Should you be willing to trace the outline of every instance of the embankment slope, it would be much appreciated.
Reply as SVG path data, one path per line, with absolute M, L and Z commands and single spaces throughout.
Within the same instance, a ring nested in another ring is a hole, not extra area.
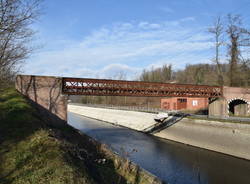
M 54 127 L 40 119 L 38 112 L 27 102 L 27 100 L 13 89 L 9 89 L 0 91 L 0 167 L 0 183 L 7 184 L 20 184 L 18 183 L 33 184 L 55 183 L 76 184 L 107 184 L 116 183 L 125 184 L 130 183 L 135 184 L 158 184 L 162 183 L 161 181 L 149 173 L 140 168 L 126 159 L 122 158 L 114 153 L 104 145 L 83 134 L 81 134 L 73 128 L 67 125 L 58 128 Z

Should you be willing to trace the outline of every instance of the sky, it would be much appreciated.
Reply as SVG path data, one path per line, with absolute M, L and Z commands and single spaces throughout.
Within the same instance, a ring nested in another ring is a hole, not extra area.
M 110 78 L 115 79 L 122 76 L 125 79 L 132 80 L 137 79 L 141 72 L 146 69 L 156 68 L 166 64 L 171 64 L 175 70 L 183 69 L 187 64 L 206 63 L 210 63 L 213 56 L 213 42 L 212 35 L 208 33 L 207 28 L 211 26 L 216 16 L 224 16 L 229 13 L 242 15 L 244 24 L 249 25 L 250 21 L 250 0 L 70 0 L 45 0 L 42 4 L 42 15 L 36 23 L 31 27 L 37 31 L 33 45 L 37 48 L 31 56 L 27 60 L 22 70 L 24 74 L 61 76 L 68 77 L 99 78 Z M 226 58 L 221 58 L 226 61 Z

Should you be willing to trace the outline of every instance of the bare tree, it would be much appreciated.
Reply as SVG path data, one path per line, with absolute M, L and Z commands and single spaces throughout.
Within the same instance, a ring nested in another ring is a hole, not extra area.
M 127 72 L 126 72 L 122 70 L 121 70 L 117 72 L 111 77 L 111 79 L 116 80 L 126 80 L 127 78 Z
M 16 73 L 20 68 L 21 65 L 28 56 L 29 56 L 33 49 L 30 45 L 30 41 L 31 41 L 35 31 L 32 30 L 30 25 L 35 21 L 39 14 L 39 7 L 41 0 L 0 0 L 0 88 L 12 81 Z
M 226 32 L 229 38 L 228 48 L 229 62 L 230 67 L 229 70 L 229 76 L 230 86 L 240 86 L 240 76 L 239 65 L 241 53 L 241 47 L 248 46 L 250 46 L 249 42 L 250 40 L 250 33 L 247 29 L 242 27 L 242 20 L 241 16 L 237 15 L 233 15 L 229 14 L 227 19 L 228 21 Z
M 161 67 L 157 68 L 153 68 L 153 67 L 149 70 L 143 70 L 139 78 L 140 81 L 155 82 L 170 82 L 173 78 L 173 72 L 172 65 L 170 64 L 168 65 L 166 64 Z
M 213 24 L 208 30 L 210 33 L 214 35 L 215 51 L 215 58 L 213 60 L 217 67 L 218 83 L 220 86 L 224 85 L 224 80 L 223 76 L 222 71 L 220 60 L 220 49 L 223 44 L 222 35 L 223 37 L 224 29 L 221 17 L 219 15 L 215 20 Z

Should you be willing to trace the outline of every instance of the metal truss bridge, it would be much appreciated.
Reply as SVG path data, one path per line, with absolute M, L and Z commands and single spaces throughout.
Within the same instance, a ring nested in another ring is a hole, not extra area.
M 147 82 L 134 81 L 114 80 L 99 79 L 77 78 L 62 78 L 62 93 L 70 95 L 82 95 L 105 96 L 121 96 L 156 97 L 165 97 L 169 96 L 174 97 L 206 97 L 210 98 L 221 97 L 223 94 L 223 88 L 219 86 L 198 85 L 180 84 L 167 83 Z

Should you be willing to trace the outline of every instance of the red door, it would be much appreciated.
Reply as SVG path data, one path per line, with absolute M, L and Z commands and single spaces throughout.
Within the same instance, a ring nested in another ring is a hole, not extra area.
M 177 110 L 186 109 L 187 107 L 187 99 L 183 98 L 179 98 L 178 100 L 177 98 Z

